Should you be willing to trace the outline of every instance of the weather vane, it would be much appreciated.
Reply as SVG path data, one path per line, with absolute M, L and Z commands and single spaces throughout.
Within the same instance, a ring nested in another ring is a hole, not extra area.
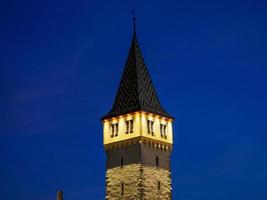
M 134 32 L 136 31 L 136 22 L 135 9 L 132 9 L 133 20 Z

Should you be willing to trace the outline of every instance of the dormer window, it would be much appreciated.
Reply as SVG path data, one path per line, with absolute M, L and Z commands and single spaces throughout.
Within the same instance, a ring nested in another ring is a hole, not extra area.
M 163 124 L 160 124 L 160 134 L 162 138 L 167 138 L 167 134 L 166 129 L 167 129 L 167 125 Z
M 115 123 L 111 124 L 111 137 L 113 137 L 116 136 L 114 137 L 118 136 L 118 123 Z
M 147 120 L 147 130 L 148 134 L 150 134 L 154 135 L 154 131 L 153 127 L 154 121 L 150 120 Z
M 133 119 L 125 121 L 126 123 L 126 134 L 131 133 L 133 133 Z

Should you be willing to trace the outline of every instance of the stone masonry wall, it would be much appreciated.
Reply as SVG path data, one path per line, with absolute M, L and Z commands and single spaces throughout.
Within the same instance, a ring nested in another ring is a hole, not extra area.
M 106 200 L 171 200 L 171 181 L 170 174 L 169 170 L 164 169 L 155 167 L 145 166 L 138 164 L 130 164 L 122 167 L 116 167 L 107 169 L 106 176 Z M 123 183 L 123 196 L 122 192 L 121 183 Z M 160 180 L 160 190 L 158 187 L 158 183 Z
M 155 167 L 145 166 L 143 168 L 143 181 L 144 195 L 142 200 L 171 200 L 171 174 L 169 170 L 164 169 Z M 160 188 L 158 188 L 158 182 L 160 182 Z
M 140 200 L 141 198 L 141 190 L 140 192 L 141 187 L 138 186 L 140 186 L 142 181 L 141 174 L 141 164 L 131 164 L 123 167 L 123 168 L 119 167 L 111 168 L 112 169 L 107 169 L 106 174 L 106 200 Z M 124 193 L 122 196 L 121 183 L 124 183 Z

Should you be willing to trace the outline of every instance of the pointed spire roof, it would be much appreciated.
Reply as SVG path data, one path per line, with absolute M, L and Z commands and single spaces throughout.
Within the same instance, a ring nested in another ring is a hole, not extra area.
M 138 42 L 136 33 L 135 22 L 135 17 L 134 20 L 134 26 L 133 37 L 128 57 L 122 76 L 118 90 L 112 108 L 102 119 L 104 119 L 112 117 L 137 111 L 144 111 L 149 112 L 163 116 L 172 118 L 163 108 L 160 103 L 148 71 L 143 58 Z

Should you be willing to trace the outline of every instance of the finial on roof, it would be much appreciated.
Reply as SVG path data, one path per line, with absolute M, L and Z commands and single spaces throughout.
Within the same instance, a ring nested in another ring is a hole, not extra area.
M 135 9 L 133 9 L 132 12 L 133 17 L 133 21 L 134 35 L 136 32 L 136 22 Z
M 123 72 L 119 87 L 111 110 L 104 116 L 100 119 L 102 120 L 133 112 L 140 111 L 148 112 L 152 113 L 169 118 L 172 118 L 163 108 L 160 103 L 151 79 L 147 68 L 144 61 L 137 39 L 135 27 L 135 13 L 132 9 L 134 31 L 130 49 L 124 71 Z

